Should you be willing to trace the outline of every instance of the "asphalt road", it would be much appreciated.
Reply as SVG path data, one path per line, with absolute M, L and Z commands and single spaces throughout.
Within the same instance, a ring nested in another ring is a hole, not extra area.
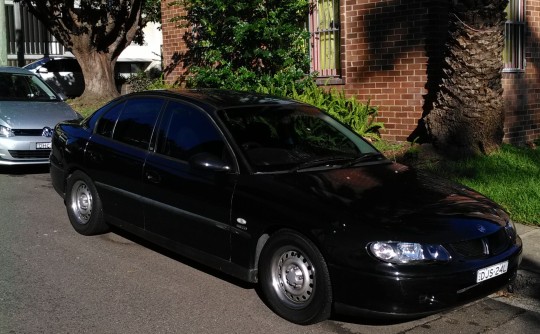
M 14 169 L 0 169 L 0 333 L 241 333 L 424 333 L 436 331 L 440 333 L 512 333 L 518 330 L 522 333 L 535 333 L 540 326 L 540 313 L 534 309 L 513 305 L 494 297 L 485 299 L 458 309 L 410 322 L 394 324 L 372 324 L 365 320 L 335 319 L 304 327 L 289 323 L 272 313 L 260 298 L 254 286 L 236 281 L 125 235 L 114 233 L 92 237 L 79 236 L 70 226 L 63 203 L 51 186 L 47 168 L 29 168 L 16 173 Z M 534 277 L 527 287 L 537 290 L 540 286 Z

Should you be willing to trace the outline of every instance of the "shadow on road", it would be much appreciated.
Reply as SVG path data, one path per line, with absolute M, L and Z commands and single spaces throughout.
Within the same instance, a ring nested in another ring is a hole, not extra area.
M 124 238 L 141 246 L 149 249 L 174 260 L 180 262 L 193 268 L 213 276 L 219 279 L 235 285 L 244 289 L 252 289 L 256 287 L 256 284 L 249 283 L 226 274 L 220 271 L 215 270 L 200 263 L 192 260 L 186 257 L 182 256 L 167 249 L 150 242 L 126 231 L 111 225 L 111 233 L 114 233 Z
M 540 302 L 540 264 L 536 261 L 525 256 L 524 257 L 520 266 L 521 270 L 516 279 L 514 283 L 515 293 L 521 294 Z
M 4 174 L 16 176 L 19 176 L 31 174 L 42 174 L 49 173 L 49 164 L 41 164 L 39 165 L 31 165 L 9 166 L 0 166 L 0 174 Z
M 163 247 L 158 246 L 131 233 L 111 225 L 111 232 L 117 235 L 141 246 L 149 249 L 167 257 L 224 281 L 244 289 L 254 289 L 261 300 L 267 307 L 271 308 L 266 301 L 258 284 L 254 283 L 249 283 L 208 267 L 200 263 L 175 253 Z M 352 315 L 342 314 L 336 314 L 334 311 L 330 320 L 334 321 L 345 322 L 353 324 L 377 326 L 382 326 L 393 325 L 421 319 L 422 317 L 398 319 L 382 319 L 375 318 L 372 314 L 364 316 L 356 314 Z

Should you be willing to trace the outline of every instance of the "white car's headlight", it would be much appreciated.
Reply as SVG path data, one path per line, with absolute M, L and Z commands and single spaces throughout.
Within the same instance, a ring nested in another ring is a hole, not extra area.
M 0 125 L 0 137 L 10 137 L 14 136 L 14 134 L 10 128 L 3 126 Z
M 451 258 L 451 257 L 447 250 L 441 245 L 425 244 L 406 242 L 374 242 L 369 244 L 368 248 L 371 254 L 378 259 L 385 262 L 399 264 L 425 262 L 448 262 Z

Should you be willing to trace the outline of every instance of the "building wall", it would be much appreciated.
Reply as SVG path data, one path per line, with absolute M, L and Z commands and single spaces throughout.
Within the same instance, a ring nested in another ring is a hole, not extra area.
M 186 14 L 184 9 L 178 6 L 170 6 L 171 3 L 176 2 L 176 0 L 161 0 L 162 18 L 162 25 L 163 43 L 162 50 L 164 71 L 167 82 L 172 83 L 176 82 L 181 76 L 184 71 L 181 60 L 182 54 L 186 49 L 186 44 L 183 38 L 187 29 L 178 27 L 179 22 L 171 21 L 175 18 Z
M 369 101 L 371 105 L 379 107 L 379 121 L 384 122 L 386 128 L 382 133 L 385 139 L 395 141 L 415 140 L 423 128 L 419 123 L 423 115 L 431 110 L 440 79 L 440 66 L 447 30 L 449 0 L 340 0 L 341 22 L 341 78 L 330 81 L 339 89 L 343 88 L 348 95 L 354 95 L 359 101 Z M 514 143 L 522 143 L 540 138 L 540 91 L 537 68 L 539 59 L 540 31 L 540 1 L 527 1 L 527 20 L 529 24 L 527 43 L 527 67 L 525 73 L 503 73 L 503 81 L 507 111 L 505 128 L 507 132 L 505 140 Z M 180 13 L 178 7 L 168 7 L 169 0 L 162 2 L 164 45 L 163 49 L 165 68 L 170 67 L 167 77 L 168 82 L 174 82 L 182 72 L 181 54 L 185 47 L 182 38 L 184 31 L 178 29 L 167 20 Z
M 369 100 L 372 105 L 379 106 L 379 120 L 385 123 L 384 137 L 389 140 L 404 141 L 408 139 L 415 140 L 411 136 L 416 129 L 429 97 L 429 90 L 426 86 L 428 75 L 436 75 L 436 63 L 440 62 L 442 48 L 447 26 L 440 27 L 440 22 L 446 22 L 446 1 L 431 0 L 427 1 L 396 0 L 392 1 L 366 1 L 344 0 L 341 7 L 342 19 L 342 61 L 344 88 L 348 95 L 354 95 L 361 101 Z
M 526 59 L 525 72 L 503 73 L 503 84 L 506 110 L 505 131 L 505 141 L 513 143 L 529 143 L 540 138 L 540 1 L 534 0 L 528 0 L 525 2 L 526 10 L 526 40 L 525 53 Z

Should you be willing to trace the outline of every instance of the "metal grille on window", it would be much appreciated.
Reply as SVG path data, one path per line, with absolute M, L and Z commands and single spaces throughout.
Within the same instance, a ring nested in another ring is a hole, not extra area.
M 525 69 L 525 54 L 524 50 L 525 28 L 525 15 L 524 0 L 510 0 L 506 9 L 507 15 L 507 20 L 505 24 L 505 46 L 503 54 L 504 66 L 504 71 L 519 71 Z
M 339 10 L 339 0 L 314 0 L 309 18 L 310 44 L 311 72 L 317 72 L 319 77 L 335 77 L 340 75 L 340 33 Z

